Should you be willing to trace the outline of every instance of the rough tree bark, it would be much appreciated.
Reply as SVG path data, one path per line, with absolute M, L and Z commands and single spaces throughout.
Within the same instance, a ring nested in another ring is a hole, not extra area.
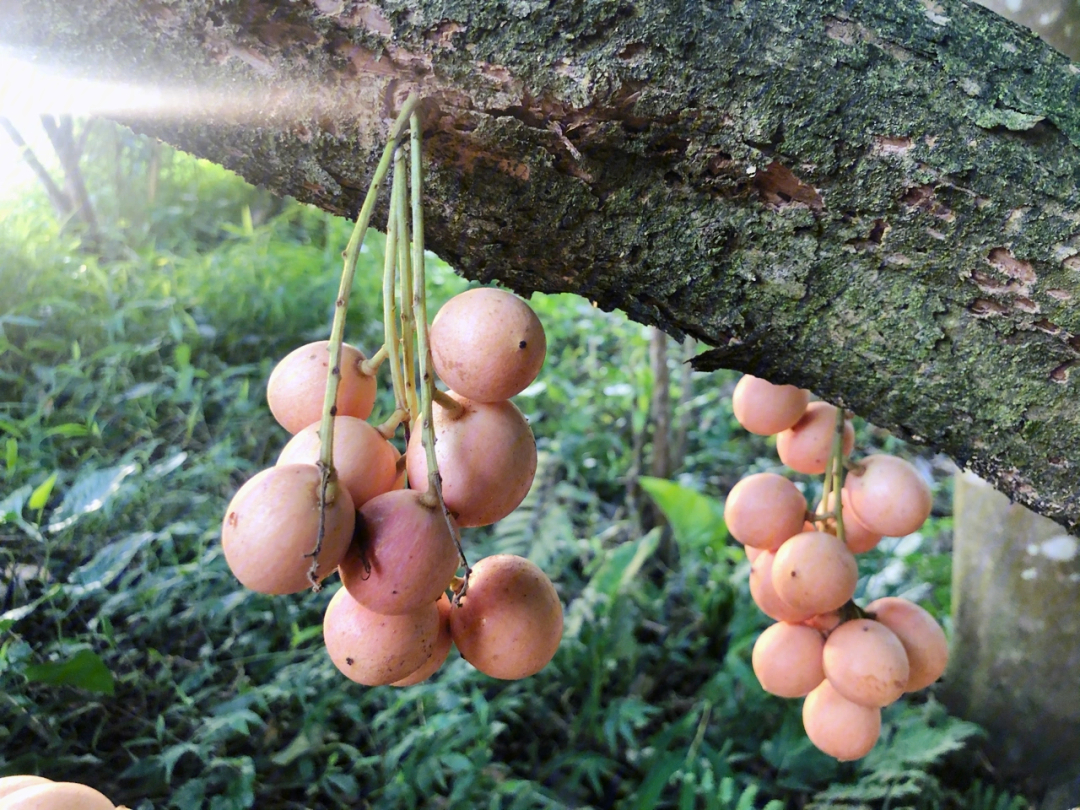
M 1080 524 L 1075 472 L 1080 453 L 1080 409 L 1073 405 L 1080 380 L 1080 219 L 1080 69 L 1023 30 L 964 0 L 572 0 L 372 0 L 297 0 L 108 0 L 74 5 L 56 0 L 0 0 L 0 42 L 43 61 L 63 63 L 84 74 L 156 91 L 151 105 L 133 88 L 133 109 L 111 112 L 149 133 L 231 167 L 252 181 L 346 215 L 356 210 L 390 118 L 410 89 L 424 94 L 429 245 L 469 277 L 502 281 L 520 291 L 572 291 L 678 336 L 686 333 L 714 347 L 696 360 L 699 368 L 729 366 L 808 388 L 918 442 L 943 450 L 1025 504 L 1075 530 Z

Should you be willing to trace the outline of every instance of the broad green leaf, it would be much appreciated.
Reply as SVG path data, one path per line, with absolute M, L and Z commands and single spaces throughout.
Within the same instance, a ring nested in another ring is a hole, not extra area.
M 60 436 L 67 438 L 75 438 L 84 437 L 91 434 L 91 429 L 84 424 L 72 423 L 66 423 L 49 428 L 45 432 L 45 437 Z
M 52 521 L 47 528 L 50 532 L 57 532 L 69 526 L 84 515 L 102 508 L 109 499 L 116 494 L 125 478 L 138 470 L 138 464 L 130 463 L 93 471 L 81 476 L 66 493 L 61 503 L 52 513 Z
M 191 352 L 191 348 L 189 344 L 183 343 L 178 345 L 174 349 L 174 363 L 179 370 L 190 366 Z
M 39 511 L 44 508 L 51 494 L 58 476 L 58 474 L 55 470 L 47 479 L 35 488 L 27 503 L 28 507 L 34 511 Z
M 23 672 L 29 681 L 43 684 L 71 686 L 112 696 L 115 692 L 113 675 L 100 657 L 91 650 L 81 649 L 62 661 L 27 666 Z
M 606 559 L 590 580 L 589 587 L 601 594 L 614 598 L 636 575 L 644 563 L 657 549 L 660 537 L 660 528 L 652 530 L 639 540 L 623 543 L 610 551 Z
M 665 479 L 642 477 L 639 481 L 641 486 L 654 500 L 669 522 L 678 543 L 689 550 L 700 550 L 707 547 L 719 548 L 725 545 L 728 534 L 723 518 L 723 504 L 715 499 Z
M 15 469 L 18 461 L 18 440 L 13 437 L 9 437 L 6 442 L 6 468 L 9 474 Z
M 24 507 L 32 491 L 31 485 L 25 485 L 12 492 L 0 502 L 0 522 L 10 521 L 14 521 L 20 518 Z

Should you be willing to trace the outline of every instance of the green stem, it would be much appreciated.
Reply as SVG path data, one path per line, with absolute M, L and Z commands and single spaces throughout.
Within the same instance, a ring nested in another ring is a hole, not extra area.
M 404 369 L 401 362 L 399 337 L 397 326 L 396 301 L 397 236 L 400 225 L 395 215 L 402 190 L 396 176 L 392 191 L 385 245 L 383 287 L 384 344 L 387 350 L 392 380 L 396 410 L 408 411 L 405 387 Z
M 308 574 L 314 590 L 319 590 L 318 559 L 325 535 L 326 506 L 333 503 L 338 491 L 333 463 L 333 436 L 337 394 L 341 376 L 340 363 L 347 308 L 358 257 L 376 201 L 379 190 L 387 174 L 397 144 L 419 100 L 415 94 L 409 94 L 390 132 L 387 144 L 380 159 L 343 255 L 344 263 L 334 314 L 329 343 L 329 369 L 320 425 L 320 454 L 318 464 L 321 474 L 321 485 L 319 491 L 319 524 L 315 547 L 310 554 L 312 561 Z
M 407 430 L 419 412 L 415 380 L 415 341 L 416 319 L 408 298 L 414 294 L 413 263 L 409 248 L 410 234 L 406 188 L 405 154 L 400 147 L 395 154 L 394 179 L 397 203 L 394 213 L 397 223 L 397 257 L 400 270 L 400 308 L 402 355 L 405 372 L 405 392 L 410 421 Z
M 370 358 L 364 361 L 361 365 L 361 372 L 368 376 L 374 376 L 378 369 L 387 358 L 388 354 L 385 345 L 380 347 L 378 351 Z
M 841 542 L 846 542 L 845 530 L 843 520 L 842 497 L 842 491 L 844 472 L 844 463 L 843 444 L 846 422 L 846 415 L 843 407 L 837 407 L 836 426 L 829 463 L 832 473 L 832 481 L 836 494 L 834 507 L 837 537 Z
M 442 482 L 437 463 L 433 414 L 433 402 L 440 393 L 435 386 L 426 305 L 426 271 L 424 257 L 424 227 L 422 201 L 421 133 L 418 116 L 414 114 L 410 120 L 411 192 L 413 236 L 412 249 L 412 265 L 414 269 L 412 304 L 413 315 L 417 326 L 419 371 L 421 382 L 421 439 L 425 450 L 428 474 L 428 491 L 434 493 L 443 512 L 447 525 L 456 544 L 465 574 L 460 588 L 455 589 L 455 601 L 465 595 L 471 570 L 461 544 L 460 535 L 447 507 L 442 492 Z M 454 405 L 460 410 L 460 404 L 451 399 Z

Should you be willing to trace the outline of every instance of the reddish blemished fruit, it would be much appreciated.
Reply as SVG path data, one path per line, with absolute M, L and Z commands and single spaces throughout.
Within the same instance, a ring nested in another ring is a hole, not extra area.
M 394 490 L 372 499 L 359 510 L 357 536 L 339 566 L 339 573 L 345 587 L 356 601 L 375 612 L 387 615 L 411 613 L 429 602 L 435 602 L 448 587 L 460 563 L 459 552 L 443 512 L 437 503 L 428 503 L 428 498 L 414 490 Z
M 308 574 L 312 561 L 309 555 L 315 548 L 320 521 L 319 494 L 321 487 L 321 474 L 317 466 L 306 464 L 289 464 L 263 470 L 243 485 L 228 505 L 222 527 L 222 545 L 227 563 L 238 580 L 248 588 L 266 594 L 294 594 L 312 586 Z M 333 502 L 327 505 L 322 547 L 318 557 L 318 579 L 324 578 L 334 571 L 343 558 L 352 538 L 356 513 L 347 490 L 338 486 Z
M 755 644 L 752 653 L 752 665 L 759 682 L 764 690 L 778 696 L 790 698 L 803 697 L 819 685 L 825 677 L 822 662 L 823 637 L 817 630 L 805 625 L 779 622 L 765 629 Z
M 508 401 L 489 403 L 474 402 L 451 390 L 448 395 L 463 406 L 459 414 L 437 405 L 433 408 L 436 456 L 445 503 L 463 528 L 489 525 L 505 517 L 519 505 L 528 493 L 536 471 L 537 457 L 535 440 L 527 421 L 514 404 Z M 414 426 L 406 452 L 409 485 L 419 492 L 427 492 L 427 458 L 422 443 L 422 430 L 419 421 Z
M 411 614 L 387 616 L 370 611 L 355 601 L 344 587 L 335 593 L 326 610 L 323 624 L 324 642 L 333 663 L 350 680 L 368 686 L 387 685 L 408 677 L 428 661 L 433 653 L 439 633 L 439 611 L 434 600 Z
M 881 730 L 881 709 L 861 706 L 846 699 L 825 679 L 805 699 L 802 712 L 804 728 L 810 741 L 820 750 L 829 755 L 843 761 L 858 759 L 869 753 L 875 745 Z
M 453 390 L 476 402 L 496 402 L 508 399 L 524 390 L 539 373 L 546 355 L 546 336 L 541 322 L 526 302 L 511 293 L 495 288 L 474 288 L 453 297 L 440 308 L 430 328 L 430 343 L 436 374 Z
M 454 643 L 464 658 L 477 669 L 492 677 L 503 679 L 520 679 L 539 672 L 553 657 L 560 643 L 563 626 L 563 609 L 554 585 L 538 566 L 524 558 L 505 554 L 483 558 L 472 569 L 466 594 L 451 611 L 451 631 Z
M 348 490 L 357 510 L 374 497 L 401 487 L 405 481 L 396 468 L 400 452 L 367 422 L 358 418 L 345 416 L 334 419 L 333 462 L 339 483 Z M 320 448 L 319 423 L 314 423 L 295 434 L 282 450 L 277 461 L 278 465 L 294 463 L 314 464 L 319 460 Z
M 267 385 L 267 400 L 272 413 L 280 424 L 289 432 L 294 434 L 321 419 L 329 368 L 329 341 L 317 341 L 298 348 L 281 360 L 271 373 Z M 342 350 L 340 363 L 341 374 L 336 403 L 336 415 L 367 419 L 373 408 L 377 387 L 376 376 L 364 374 L 361 367 L 366 358 L 357 348 L 344 344 Z
M 848 548 L 833 535 L 818 531 L 800 533 L 786 542 L 776 552 L 772 570 L 772 584 L 779 598 L 796 610 L 808 616 L 822 614 L 839 608 L 853 597 L 858 578 L 858 569 L 854 556 Z
M 791 427 L 803 416 L 809 402 L 809 392 L 790 385 L 775 385 L 763 379 L 744 374 L 737 384 L 732 396 L 732 405 L 735 418 L 747 431 L 759 435 L 773 435 Z
M 825 676 L 841 695 L 855 703 L 873 708 L 880 708 L 891 704 L 904 693 L 909 677 L 909 663 L 902 643 L 885 625 L 870 619 L 856 619 L 844 623 L 831 632 L 825 644 L 823 656 Z
M 847 492 L 846 502 L 859 522 L 871 530 L 892 537 L 902 537 L 918 530 L 929 516 L 932 508 L 932 497 L 929 485 L 912 465 L 899 457 L 883 454 L 875 454 L 862 459 L 846 478 L 844 488 Z
M 777 434 L 776 445 L 778 456 L 783 463 L 795 471 L 810 475 L 816 475 L 824 473 L 832 446 L 836 423 L 836 406 L 823 402 L 813 402 L 808 405 L 803 415 L 795 425 Z M 849 456 L 854 446 L 854 429 L 847 419 L 844 424 L 843 455 Z

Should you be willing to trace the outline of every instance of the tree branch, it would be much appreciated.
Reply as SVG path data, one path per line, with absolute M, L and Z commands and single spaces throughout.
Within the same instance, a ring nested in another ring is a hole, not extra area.
M 75 10 L 58 0 L 9 0 L 0 39 L 113 81 L 143 82 L 161 91 L 168 102 L 123 118 L 138 128 L 235 169 L 251 180 L 342 214 L 355 212 L 391 116 L 410 89 L 423 92 L 429 245 L 470 278 L 502 281 L 519 290 L 572 291 L 678 336 L 687 334 L 715 348 L 698 359 L 699 369 L 725 365 L 805 387 L 907 437 L 945 451 L 1027 505 L 1074 529 L 1080 525 L 1075 466 L 1080 458 L 1080 421 L 1075 404 L 1080 383 L 1080 273 L 1080 70 L 1019 27 L 960 0 L 756 0 L 749 2 L 482 3 L 478 0 L 418 0 L 406 13 L 386 0 L 364 3 L 170 3 L 108 0 Z

